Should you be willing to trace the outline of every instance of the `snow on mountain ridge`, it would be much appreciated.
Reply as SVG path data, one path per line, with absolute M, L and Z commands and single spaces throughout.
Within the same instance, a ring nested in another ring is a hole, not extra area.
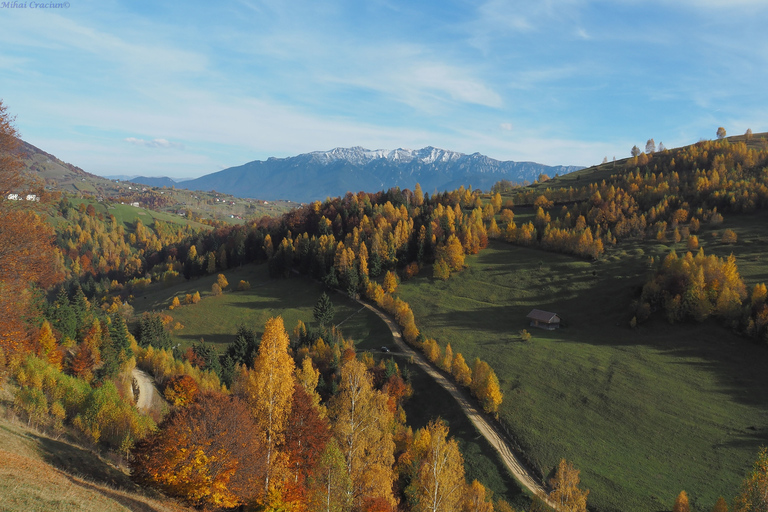
M 340 160 L 344 160 L 357 165 L 365 165 L 376 159 L 385 159 L 391 162 L 405 163 L 416 160 L 424 164 L 431 164 L 437 162 L 448 162 L 458 160 L 467 155 L 430 146 L 416 150 L 401 148 L 393 150 L 380 149 L 371 150 L 358 146 L 348 148 L 338 147 L 328 151 L 317 151 L 309 153 L 313 160 L 326 165 Z

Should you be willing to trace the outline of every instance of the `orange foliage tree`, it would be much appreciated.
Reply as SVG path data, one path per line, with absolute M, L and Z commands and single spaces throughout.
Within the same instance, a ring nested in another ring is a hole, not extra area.
M 133 477 L 137 482 L 155 487 L 194 506 L 232 508 L 249 502 L 260 487 L 258 483 L 264 473 L 263 460 L 263 446 L 259 441 L 256 425 L 246 404 L 236 397 L 213 392 L 203 392 L 189 407 L 177 409 L 168 415 L 156 433 L 136 444 L 130 464 Z
M 39 285 L 44 288 L 54 283 L 56 279 L 53 255 L 53 229 L 29 208 L 36 202 L 11 200 L 10 193 L 23 193 L 24 182 L 21 172 L 22 166 L 19 156 L 19 145 L 12 118 L 6 108 L 0 99 L 0 349 L 7 357 L 32 352 L 35 335 L 24 320 L 33 305 L 29 286 Z

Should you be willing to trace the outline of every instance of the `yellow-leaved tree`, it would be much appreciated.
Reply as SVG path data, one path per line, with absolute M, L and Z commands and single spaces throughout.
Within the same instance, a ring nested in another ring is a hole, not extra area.
M 288 352 L 289 339 L 281 317 L 273 317 L 267 321 L 252 371 L 243 369 L 233 384 L 234 392 L 243 397 L 250 407 L 258 428 L 258 433 L 264 445 L 265 468 L 261 499 L 265 502 L 280 491 L 281 480 L 285 474 L 286 456 L 279 448 L 285 439 L 285 432 L 291 408 L 295 375 L 295 364 Z
M 739 495 L 735 499 L 733 508 L 734 512 L 761 512 L 768 511 L 768 448 L 762 447 L 758 453 L 758 457 L 754 464 L 751 472 L 747 476 L 743 482 Z
M 470 389 L 472 393 L 480 402 L 485 412 L 490 413 L 496 413 L 501 405 L 503 396 L 500 389 L 498 379 L 493 370 L 486 362 L 476 359 L 473 368 L 471 379 Z
M 414 437 L 413 450 L 412 480 L 408 494 L 413 497 L 413 512 L 459 511 L 464 501 L 464 491 L 466 487 L 463 458 L 455 439 L 448 439 L 448 428 L 442 420 L 432 421 L 424 428 L 417 431 Z
M 339 392 L 331 400 L 329 406 L 329 416 L 333 425 L 333 431 L 345 460 L 347 473 L 352 484 L 347 494 L 347 503 L 357 510 L 365 510 L 367 502 L 385 501 L 392 509 L 397 505 L 392 491 L 395 475 L 393 469 L 395 447 L 392 434 L 394 418 L 388 404 L 387 396 L 373 388 L 371 378 L 364 363 L 356 359 L 351 359 L 343 364 L 340 371 L 341 377 Z
M 549 499 L 556 504 L 557 510 L 561 512 L 587 512 L 586 503 L 589 490 L 583 490 L 578 488 L 580 481 L 579 475 L 580 471 L 574 468 L 572 464 L 562 459 L 557 468 L 555 475 L 549 482 L 553 490 L 549 493 Z

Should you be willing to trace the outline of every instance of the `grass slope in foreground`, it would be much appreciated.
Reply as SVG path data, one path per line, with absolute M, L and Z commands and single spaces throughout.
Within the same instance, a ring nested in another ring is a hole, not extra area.
M 493 242 L 489 248 L 467 259 L 468 268 L 444 282 L 422 276 L 400 285 L 398 294 L 412 306 L 420 330 L 444 344 L 448 342 L 470 362 L 476 357 L 489 361 L 499 377 L 505 397 L 499 415 L 545 475 L 564 457 L 580 468 L 583 486 L 590 489 L 589 507 L 602 511 L 655 511 L 668 509 L 681 489 L 687 490 L 694 508 L 709 511 L 720 494 L 730 501 L 761 444 L 768 444 L 768 381 L 765 377 L 768 350 L 743 339 L 714 323 L 670 325 L 659 318 L 631 331 L 627 321 L 634 288 L 645 282 L 647 256 L 666 254 L 667 246 L 624 244 L 624 250 L 595 264 L 552 253 Z M 559 313 L 567 326 L 552 332 L 529 327 L 525 316 L 534 307 Z M 521 342 L 517 333 L 525 327 L 534 335 L 529 342 Z
M 8 420 L 4 404 L 0 406 L 0 509 L 4 511 L 42 512 L 62 511 L 123 512 L 129 511 L 150 512 L 179 512 L 188 510 L 167 499 L 162 501 L 142 495 L 138 486 L 132 482 L 126 474 L 107 463 L 89 451 L 61 440 L 51 439 L 12 420 Z

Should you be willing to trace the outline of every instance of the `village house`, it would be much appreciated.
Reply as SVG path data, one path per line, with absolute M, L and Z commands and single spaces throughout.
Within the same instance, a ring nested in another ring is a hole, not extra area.
M 561 319 L 557 314 L 537 309 L 533 309 L 527 316 L 526 318 L 530 319 L 530 326 L 549 330 L 553 330 L 559 328 Z

